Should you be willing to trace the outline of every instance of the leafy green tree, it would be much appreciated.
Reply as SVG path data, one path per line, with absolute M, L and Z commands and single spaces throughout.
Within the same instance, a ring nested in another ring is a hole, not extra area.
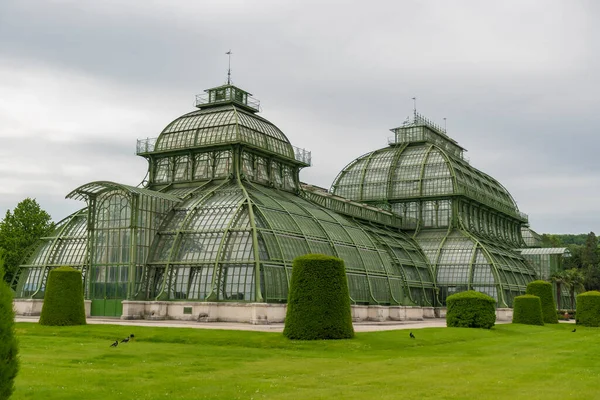
M 581 264 L 584 266 L 597 266 L 599 261 L 598 252 L 598 240 L 594 232 L 590 232 L 587 237 L 584 247 L 582 248 L 581 259 Z
M 542 241 L 541 246 L 544 247 L 563 247 L 563 244 L 561 240 L 560 235 L 550 234 L 543 234 L 541 235 Z
M 596 265 L 588 265 L 583 268 L 583 272 L 585 276 L 584 285 L 587 291 L 600 291 L 600 268 Z
M 565 276 L 569 286 L 571 301 L 571 309 L 575 309 L 575 293 L 585 292 L 585 288 L 583 284 L 585 278 L 583 273 L 579 269 L 573 268 L 565 271 Z
M 582 264 L 581 262 L 581 258 L 583 247 L 584 246 L 571 244 L 567 246 L 568 249 L 571 255 L 570 257 L 564 258 L 564 269 L 566 270 L 574 268 L 581 268 Z
M 18 351 L 18 347 L 14 329 L 14 314 L 12 298 L 12 293 L 8 285 L 4 283 L 3 278 L 4 271 L 3 264 L 3 252 L 0 248 L 0 399 L 8 399 L 11 395 L 14 389 L 14 380 L 17 374 L 19 365 L 17 355 Z
M 31 246 L 40 238 L 48 234 L 53 230 L 54 226 L 48 213 L 40 208 L 35 199 L 26 198 L 17 205 L 12 212 L 8 209 L 5 216 L 0 223 L 0 248 L 4 249 L 5 255 L 5 274 L 4 279 L 7 283 L 11 282 L 17 268 L 25 255 L 26 249 Z

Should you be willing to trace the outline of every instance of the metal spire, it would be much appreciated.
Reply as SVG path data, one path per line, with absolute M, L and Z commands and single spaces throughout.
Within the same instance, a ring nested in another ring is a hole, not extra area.
M 416 104 L 417 97 L 416 99 L 416 97 L 412 97 L 413 103 L 413 113 L 416 118 L 417 111 Z
M 228 70 L 227 77 L 227 84 L 230 85 L 231 83 L 231 57 L 232 53 L 230 49 L 226 54 L 229 56 Z

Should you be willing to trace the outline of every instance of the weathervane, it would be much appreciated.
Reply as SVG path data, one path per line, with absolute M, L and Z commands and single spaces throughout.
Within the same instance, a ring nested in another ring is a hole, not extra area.
M 229 56 L 228 70 L 227 77 L 227 84 L 230 85 L 231 83 L 231 57 L 232 53 L 230 49 L 229 51 L 225 53 L 225 54 Z

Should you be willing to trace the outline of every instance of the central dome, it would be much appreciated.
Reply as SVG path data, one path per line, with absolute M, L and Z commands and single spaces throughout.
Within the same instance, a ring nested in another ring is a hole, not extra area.
M 204 108 L 184 115 L 171 122 L 158 137 L 154 151 L 158 152 L 237 143 L 242 143 L 254 146 L 266 152 L 294 160 L 294 150 L 288 139 L 281 130 L 265 119 L 234 104 L 228 104 L 215 107 Z

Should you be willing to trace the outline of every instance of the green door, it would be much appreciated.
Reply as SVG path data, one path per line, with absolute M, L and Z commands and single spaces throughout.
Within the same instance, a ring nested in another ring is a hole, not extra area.
M 96 266 L 92 275 L 94 280 L 92 283 L 91 312 L 91 316 L 103 316 L 118 317 L 122 315 L 122 300 L 127 299 L 127 284 L 128 266 Z

